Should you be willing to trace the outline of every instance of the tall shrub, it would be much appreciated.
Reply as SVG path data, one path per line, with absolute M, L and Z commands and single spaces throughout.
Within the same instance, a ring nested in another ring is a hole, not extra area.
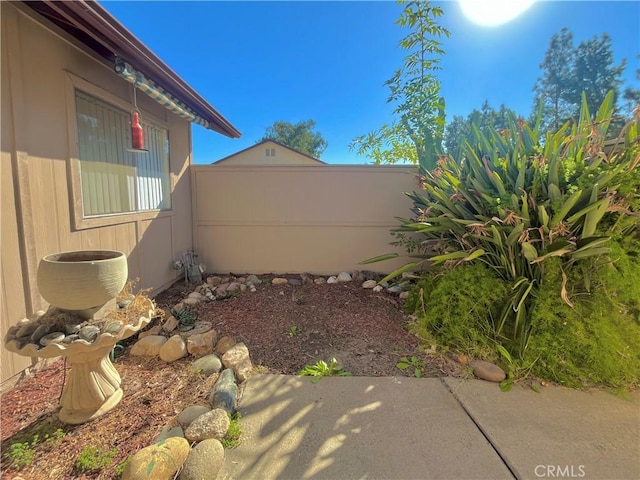
M 539 121 L 532 126 L 512 116 L 507 129 L 481 129 L 472 124 L 472 133 L 465 145 L 463 158 L 440 156 L 433 171 L 420 170 L 422 191 L 408 194 L 413 201 L 413 219 L 400 219 L 401 225 L 395 231 L 399 244 L 404 245 L 414 260 L 389 275 L 388 280 L 425 263 L 454 265 L 472 261 L 482 262 L 493 269 L 510 287 L 509 299 L 495 325 L 495 337 L 502 338 L 511 351 L 523 357 L 532 329 L 528 311 L 533 297 L 543 279 L 545 260 L 556 257 L 561 260 L 561 298 L 569 305 L 573 304 L 566 289 L 567 269 L 578 266 L 584 259 L 606 255 L 609 236 L 601 231 L 603 217 L 611 227 L 619 224 L 618 217 L 635 215 L 635 220 L 625 228 L 636 228 L 638 211 L 633 211 L 636 192 L 625 187 L 640 162 L 638 143 L 638 120 L 627 124 L 613 146 L 604 144 L 613 113 L 613 94 L 611 91 L 592 118 L 584 96 L 578 124 L 567 123 L 554 133 L 539 138 Z M 369 259 L 366 263 L 398 256 L 391 254 Z

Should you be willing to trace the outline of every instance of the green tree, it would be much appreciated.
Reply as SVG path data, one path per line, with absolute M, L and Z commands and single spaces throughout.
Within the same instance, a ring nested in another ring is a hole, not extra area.
M 538 78 L 534 87 L 535 96 L 534 100 L 535 108 L 534 117 L 541 108 L 542 110 L 541 127 L 542 131 L 557 131 L 564 122 L 576 113 L 576 105 L 572 98 L 576 89 L 573 72 L 573 67 L 575 52 L 572 33 L 564 27 L 559 34 L 554 34 L 551 39 L 544 59 L 540 66 L 542 70 L 542 76 Z
M 626 60 L 615 66 L 611 38 L 606 33 L 581 42 L 574 48 L 572 33 L 564 27 L 559 34 L 553 35 L 543 61 L 540 65 L 542 72 L 534 87 L 535 95 L 532 122 L 540 113 L 541 117 L 541 132 L 555 132 L 570 118 L 577 119 L 580 109 L 583 91 L 590 111 L 596 111 L 603 101 L 608 91 L 613 90 L 613 105 L 616 113 L 622 80 L 622 74 L 626 65 Z M 609 134 L 616 137 L 625 120 L 614 118 Z
M 400 27 L 409 29 L 410 33 L 400 41 L 399 47 L 407 52 L 402 67 L 397 70 L 393 76 L 383 84 L 389 88 L 387 102 L 395 105 L 393 112 L 396 118 L 390 125 L 383 125 L 380 129 L 354 139 L 349 148 L 373 160 L 374 164 L 404 162 L 419 163 L 422 169 L 430 170 L 434 168 L 438 155 L 443 153 L 442 146 L 445 122 L 444 115 L 444 100 L 440 95 L 440 83 L 434 72 L 440 69 L 439 60 L 444 53 L 439 38 L 450 36 L 448 30 L 436 23 L 437 18 L 444 14 L 441 8 L 432 6 L 427 1 L 411 1 L 399 0 L 398 4 L 403 5 L 403 11 L 396 22 Z
M 623 82 L 622 77 L 626 64 L 625 59 L 618 66 L 614 66 L 614 59 L 611 38 L 608 34 L 603 33 L 600 38 L 596 36 L 589 40 L 581 42 L 576 49 L 573 70 L 576 87 L 572 92 L 572 102 L 577 108 L 580 104 L 582 92 L 586 95 L 587 104 L 591 112 L 595 112 L 603 101 L 608 92 L 612 90 L 614 95 L 613 104 L 615 110 L 620 92 L 620 87 Z
M 458 161 L 462 160 L 466 142 L 472 142 L 475 137 L 473 130 L 474 126 L 481 132 L 486 134 L 491 129 L 500 131 L 511 127 L 511 122 L 516 121 L 517 117 L 514 111 L 506 107 L 504 104 L 500 106 L 499 110 L 495 110 L 486 100 L 482 105 L 481 110 L 475 109 L 465 118 L 461 116 L 454 116 L 453 120 L 448 124 L 445 130 L 445 138 L 444 142 L 446 153 Z
M 315 158 L 319 158 L 327 147 L 328 144 L 320 133 L 313 131 L 317 122 L 313 120 L 308 120 L 299 122 L 295 124 L 284 121 L 277 121 L 271 126 L 267 128 L 264 135 L 257 143 L 267 140 L 272 140 L 304 153 Z

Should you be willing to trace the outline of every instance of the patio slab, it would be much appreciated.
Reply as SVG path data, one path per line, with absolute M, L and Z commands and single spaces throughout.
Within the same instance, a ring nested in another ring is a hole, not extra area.
M 447 377 L 444 382 L 477 424 L 517 477 L 524 479 L 554 478 L 611 479 L 640 479 L 640 392 L 636 392 L 625 399 L 602 391 L 585 392 L 559 387 L 543 387 L 539 394 L 526 387 L 515 387 L 511 392 L 503 393 L 493 384 L 477 380 L 462 380 Z
M 218 478 L 227 480 L 270 479 L 449 479 L 456 478 L 493 479 L 514 478 L 502 460 L 442 381 L 434 378 L 358 377 L 325 377 L 315 385 L 306 377 L 271 375 L 257 375 L 248 380 L 240 406 L 244 434 L 240 447 L 226 451 L 224 466 Z

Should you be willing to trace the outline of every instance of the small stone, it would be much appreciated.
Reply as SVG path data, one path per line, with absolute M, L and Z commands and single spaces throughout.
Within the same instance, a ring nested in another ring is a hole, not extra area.
M 178 415 L 177 420 L 184 430 L 196 419 L 202 415 L 211 411 L 211 407 L 200 405 L 192 405 L 182 410 Z
M 65 334 L 62 332 L 52 332 L 40 338 L 39 341 L 40 345 L 45 346 L 46 346 L 52 343 L 61 343 L 65 338 Z
M 226 295 L 229 284 L 227 283 L 223 283 L 217 286 L 214 293 L 217 295 Z
M 289 279 L 288 282 L 291 285 L 296 286 L 300 286 L 302 283 L 302 281 L 298 279 Z
M 340 282 L 348 282 L 352 281 L 352 278 L 350 274 L 346 272 L 341 272 L 337 277 L 337 281 Z
M 475 360 L 470 362 L 470 366 L 473 368 L 473 372 L 475 376 L 479 378 L 487 381 L 494 382 L 498 383 L 503 381 L 506 377 L 505 372 L 498 366 L 492 363 L 480 360 Z
M 469 363 L 469 359 L 467 355 L 462 354 L 457 357 L 458 362 L 462 365 L 466 365 Z
M 377 293 L 381 292 L 384 288 L 384 287 L 380 285 L 376 285 L 373 289 L 373 291 Z
M 66 324 L 63 326 L 64 330 L 67 335 L 73 334 L 77 334 L 80 330 L 81 328 L 81 324 L 76 324 L 70 323 L 72 324 Z
M 240 283 L 239 290 L 241 292 L 245 292 L 247 289 L 248 288 L 246 284 L 242 283 L 241 285 Z
M 200 301 L 200 300 L 193 298 L 186 298 L 182 303 L 187 306 L 194 306 L 201 302 Z
M 105 327 L 105 332 L 112 334 L 114 334 L 120 331 L 121 330 L 123 325 L 121 321 L 116 320 L 111 322 L 107 323 Z
M 301 273 L 300 276 L 302 283 L 307 284 L 313 284 L 313 280 L 312 276 L 307 273 Z
M 250 288 L 250 292 L 255 293 L 256 291 L 256 287 L 252 285 Z
M 221 277 L 217 276 L 212 276 L 214 277 L 208 277 L 206 281 L 209 286 L 214 287 L 218 286 L 221 282 Z
M 188 295 L 188 298 L 194 299 L 200 301 L 203 299 L 203 295 L 200 293 L 196 291 L 192 292 Z
M 248 349 L 244 343 L 238 343 L 228 350 L 222 357 L 222 362 L 225 367 L 233 369 L 234 372 L 239 382 L 244 382 L 248 377 L 253 367 L 249 355 Z
M 238 277 L 236 280 L 237 283 L 242 284 L 246 284 L 246 277 Z
M 323 284 L 327 283 L 327 280 L 323 277 L 318 277 L 314 279 L 314 284 L 320 285 Z
M 206 439 L 196 445 L 191 451 L 185 462 L 178 480 L 215 480 L 224 463 L 225 452 L 222 443 L 216 439 Z
M 185 304 L 182 302 L 178 302 L 180 303 L 175 304 L 173 308 L 173 311 L 176 312 L 177 315 L 185 309 Z
M 225 369 L 217 380 L 212 390 L 209 398 L 209 402 L 212 408 L 221 408 L 229 413 L 233 414 L 237 407 L 237 401 L 238 391 L 233 370 L 229 369 Z
M 73 342 L 80 339 L 78 334 L 71 334 L 64 337 L 62 344 L 63 343 L 68 344 Z
M 174 331 L 177 327 L 178 325 L 178 321 L 173 315 L 169 315 L 166 319 L 162 327 L 162 328 L 166 333 L 170 333 Z
M 222 409 L 213 409 L 195 419 L 185 430 L 185 438 L 190 442 L 197 442 L 208 439 L 213 438 L 220 440 L 224 438 L 230 425 L 230 421 L 226 411 Z
M 228 284 L 226 291 L 229 292 L 235 292 L 239 291 L 240 287 L 240 284 L 237 282 L 232 282 Z
M 37 322 L 28 322 L 30 323 L 25 323 L 21 325 L 20 329 L 18 330 L 16 334 L 16 338 L 30 337 L 36 330 L 39 326 Z
M 212 330 L 213 326 L 212 322 L 198 320 L 193 328 L 189 330 L 185 331 L 180 334 L 185 339 L 191 336 L 201 334 Z
M 50 327 L 47 325 L 39 325 L 33 333 L 31 334 L 30 339 L 32 343 L 38 344 L 40 341 L 40 339 L 47 335 L 50 331 Z
M 399 295 L 400 300 L 401 299 L 407 299 L 409 297 L 409 293 L 411 292 L 405 291 L 401 292 Z
M 100 329 L 93 325 L 88 325 L 81 328 L 79 332 L 80 338 L 88 342 L 93 342 L 97 338 L 100 333 Z
M 285 278 L 275 277 L 277 278 L 273 278 L 271 283 L 274 285 L 278 285 L 287 284 L 288 282 L 289 281 Z
M 388 287 L 387 290 L 390 293 L 398 293 L 398 294 L 402 291 L 402 287 L 398 285 L 393 285 L 395 286 Z
M 194 370 L 198 372 L 201 372 L 207 376 L 217 373 L 222 369 L 222 363 L 218 356 L 214 354 L 210 354 L 202 357 L 194 361 L 192 365 Z
M 246 277 L 246 283 L 248 286 L 257 285 L 261 283 L 260 279 L 255 275 L 251 274 Z
M 374 280 L 367 280 L 362 283 L 362 288 L 367 289 L 373 289 L 377 286 L 377 282 Z
M 217 336 L 216 331 L 212 329 L 207 332 L 200 334 L 190 335 L 187 340 L 187 350 L 190 355 L 197 357 L 201 357 L 213 352 Z
M 182 358 L 187 355 L 187 350 L 185 342 L 180 335 L 174 335 L 166 341 L 161 347 L 158 353 L 160 359 L 168 363 L 173 362 Z
M 330 276 L 326 281 L 327 284 L 333 284 L 338 283 L 337 277 L 335 276 Z
M 146 330 L 139 333 L 138 338 L 141 339 L 151 335 L 160 335 L 161 333 L 162 327 L 159 325 L 155 325 L 147 330 Z
M 161 348 L 167 341 L 167 337 L 156 335 L 151 335 L 137 341 L 132 347 L 130 351 L 130 355 L 135 356 L 154 356 L 158 355 Z
M 189 443 L 185 438 L 171 437 L 160 443 L 155 443 L 136 452 L 126 466 L 122 476 L 122 480 L 134 480 L 149 479 L 149 472 L 153 472 L 153 480 L 169 480 L 174 478 L 176 474 L 182 467 L 185 462 L 190 451 L 190 447 Z
M 215 352 L 221 355 L 225 353 L 236 344 L 234 339 L 228 336 L 223 336 L 218 342 L 215 347 Z

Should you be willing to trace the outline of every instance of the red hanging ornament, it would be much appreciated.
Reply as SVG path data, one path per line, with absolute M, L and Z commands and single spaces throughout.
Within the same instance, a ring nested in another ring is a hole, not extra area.
M 144 142 L 143 129 L 140 123 L 139 113 L 136 111 L 132 112 L 131 130 L 132 144 L 132 148 L 136 150 L 144 150 Z

